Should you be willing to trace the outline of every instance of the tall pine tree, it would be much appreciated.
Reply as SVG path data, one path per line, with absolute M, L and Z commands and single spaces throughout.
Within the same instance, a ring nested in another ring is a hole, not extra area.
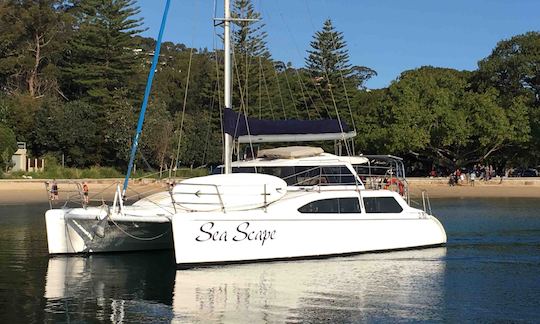
M 349 61 L 349 55 L 343 35 L 343 33 L 336 31 L 330 20 L 326 20 L 321 31 L 316 32 L 310 44 L 312 49 L 307 51 L 309 55 L 305 60 L 306 66 L 312 77 L 318 79 L 322 88 L 336 87 L 339 83 L 341 76 L 346 78 L 352 75 L 352 67 Z
M 324 22 L 322 30 L 316 32 L 310 44 L 311 50 L 307 50 L 308 56 L 305 61 L 307 71 L 311 80 L 310 84 L 311 94 L 316 99 L 314 104 L 322 106 L 326 109 L 320 109 L 328 115 L 333 116 L 336 105 L 338 110 L 345 109 L 347 105 L 347 97 L 354 93 L 355 90 L 363 87 L 364 82 L 376 74 L 375 71 L 365 67 L 351 65 L 347 45 L 342 32 L 337 32 L 329 18 Z
M 133 98 L 141 98 L 140 93 L 132 94 L 128 86 L 146 57 L 137 55 L 133 35 L 139 33 L 142 20 L 133 18 L 140 11 L 133 0 L 86 0 L 77 2 L 72 11 L 75 20 L 73 37 L 66 52 L 64 72 L 64 93 L 70 99 L 81 99 L 92 105 L 97 112 L 97 117 L 99 128 L 95 130 L 98 139 L 103 145 L 96 147 L 91 153 L 96 155 L 101 163 L 117 165 L 125 163 L 126 158 L 125 154 L 121 154 L 128 146 L 135 127 L 133 120 L 135 112 Z
M 124 87 L 137 70 L 140 61 L 137 57 L 132 36 L 140 32 L 141 19 L 134 19 L 133 16 L 139 13 L 138 7 L 134 7 L 135 0 L 86 0 L 78 2 L 72 10 L 75 20 L 74 30 L 75 34 L 69 45 L 65 60 L 67 63 L 63 70 L 67 86 L 64 93 L 70 98 L 85 98 L 93 103 L 110 104 L 116 90 Z

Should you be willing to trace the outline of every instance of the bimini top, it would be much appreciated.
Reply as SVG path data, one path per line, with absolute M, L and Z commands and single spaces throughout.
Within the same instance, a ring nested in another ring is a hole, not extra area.
M 294 141 L 313 141 L 336 140 L 343 140 L 356 136 L 356 131 L 350 131 L 348 126 L 343 122 L 334 119 L 314 120 L 264 120 L 247 117 L 245 115 L 234 112 L 232 109 L 224 109 L 224 132 L 236 138 L 239 143 L 287 142 Z

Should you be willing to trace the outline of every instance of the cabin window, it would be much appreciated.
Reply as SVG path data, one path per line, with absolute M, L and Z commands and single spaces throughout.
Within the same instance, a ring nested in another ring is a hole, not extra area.
M 290 177 L 294 175 L 294 168 L 285 166 L 286 167 L 258 167 L 257 169 L 258 173 L 259 173 L 276 176 L 284 180 L 289 185 L 294 185 L 294 177 Z
M 294 168 L 294 173 L 290 177 L 292 185 L 297 186 L 307 186 L 319 184 L 321 175 L 321 169 L 317 166 L 298 166 Z
M 352 185 L 356 184 L 354 175 L 348 168 L 343 166 L 325 167 L 321 167 L 315 166 L 311 167 L 300 167 L 296 166 L 294 171 L 296 172 L 290 178 L 296 180 L 292 185 L 302 186 L 317 185 L 335 185 L 339 184 L 344 185 Z M 292 181 L 287 181 L 290 186 Z
M 298 211 L 302 213 L 360 213 L 361 211 L 358 199 L 353 197 L 349 197 L 347 198 L 336 198 L 319 200 L 311 202 L 299 208 Z
M 232 173 L 257 173 L 257 170 L 253 167 L 232 167 Z M 223 166 L 218 166 L 212 170 L 212 174 L 223 174 L 224 169 Z
M 364 197 L 363 200 L 365 208 L 367 213 L 402 213 L 403 209 L 400 204 L 396 201 L 394 197 Z
M 356 181 L 355 177 L 347 167 L 343 166 L 324 167 L 316 166 L 280 166 L 276 167 L 232 167 L 232 173 L 258 173 L 276 176 L 286 181 L 287 185 L 292 186 L 330 185 L 335 185 L 339 184 L 344 185 L 354 185 Z M 223 167 L 219 166 L 213 170 L 212 174 L 219 174 L 223 173 Z
M 337 166 L 335 167 L 323 167 L 321 176 L 325 177 L 327 179 L 327 183 L 332 184 L 353 185 L 355 184 L 355 180 L 354 176 L 348 168 L 344 166 Z
M 233 173 L 257 173 L 257 170 L 253 167 L 233 167 L 232 170 Z

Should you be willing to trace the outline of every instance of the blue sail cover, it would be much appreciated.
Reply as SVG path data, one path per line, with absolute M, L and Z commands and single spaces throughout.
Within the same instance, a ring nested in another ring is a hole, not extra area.
M 296 135 L 319 134 L 324 135 L 319 139 L 315 138 L 310 140 L 329 139 L 328 135 L 335 134 L 336 139 L 343 138 L 345 133 L 349 133 L 349 128 L 346 124 L 342 122 L 340 127 L 339 121 L 335 119 L 315 120 L 263 120 L 248 117 L 246 122 L 246 117 L 242 114 L 237 113 L 227 107 L 224 111 L 224 132 L 232 136 L 236 139 L 247 136 L 253 140 L 258 135 L 260 139 L 265 136 L 277 139 L 270 141 L 275 141 L 279 140 L 288 141 L 288 138 L 296 138 L 286 135 Z M 264 142 L 264 140 L 259 140 L 259 142 Z

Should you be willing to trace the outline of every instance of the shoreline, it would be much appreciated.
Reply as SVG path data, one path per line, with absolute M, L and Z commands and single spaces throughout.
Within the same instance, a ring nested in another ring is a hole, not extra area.
M 540 178 L 515 178 L 503 179 L 502 184 L 498 178 L 487 181 L 476 181 L 474 186 L 467 184 L 452 186 L 447 185 L 447 178 L 409 178 L 408 181 L 411 198 L 420 198 L 424 189 L 431 198 L 536 198 L 540 198 Z M 48 195 L 45 185 L 46 180 L 40 179 L 20 179 L 15 180 L 0 180 L 0 205 L 8 205 L 32 203 L 48 203 Z M 122 184 L 122 179 L 85 179 L 90 189 L 90 198 L 97 204 L 103 199 L 108 202 L 113 199 L 117 184 Z M 157 181 L 150 178 L 131 182 L 128 191 L 128 198 L 136 200 L 156 192 L 166 190 L 168 184 L 164 181 Z M 70 196 L 76 199 L 78 194 L 76 182 L 82 183 L 83 180 L 62 180 L 57 180 L 60 191 L 59 203 L 62 203 Z
M 117 185 L 122 185 L 124 179 L 57 179 L 57 183 L 59 188 L 59 200 L 54 202 L 54 206 L 60 206 L 68 200 L 75 201 L 80 201 L 80 194 L 76 184 L 86 181 L 89 187 L 89 197 L 92 205 L 100 205 L 102 200 L 107 201 L 112 201 L 116 191 Z M 38 179 L 28 179 L 20 180 L 0 180 L 0 205 L 13 205 L 30 203 L 35 204 L 40 203 L 49 204 L 49 193 L 47 192 L 45 183 L 52 180 Z M 143 179 L 130 182 L 127 193 L 128 201 L 137 200 L 159 191 L 166 190 L 167 184 L 164 182 Z

